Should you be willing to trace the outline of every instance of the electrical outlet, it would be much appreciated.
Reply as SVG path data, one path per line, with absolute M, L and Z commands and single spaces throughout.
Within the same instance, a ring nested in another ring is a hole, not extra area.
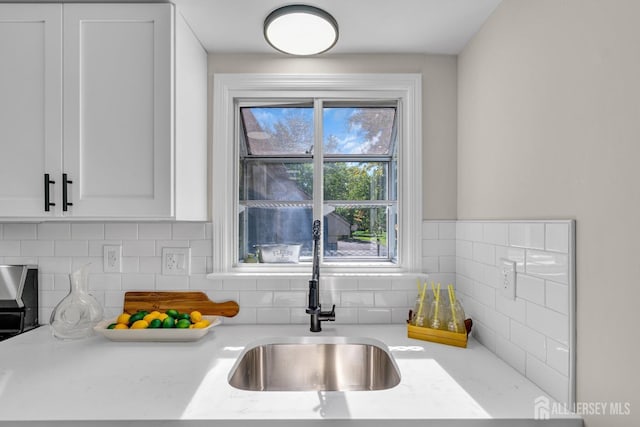
M 500 268 L 501 290 L 502 295 L 508 299 L 515 300 L 516 294 L 516 263 L 508 259 L 501 258 L 499 268 Z
M 162 249 L 162 275 L 188 275 L 190 270 L 190 248 L 174 248 L 166 247 Z
M 117 273 L 121 272 L 122 260 L 121 250 L 121 246 L 117 245 L 105 245 L 103 248 L 103 252 L 104 272 L 109 273 L 115 272 Z

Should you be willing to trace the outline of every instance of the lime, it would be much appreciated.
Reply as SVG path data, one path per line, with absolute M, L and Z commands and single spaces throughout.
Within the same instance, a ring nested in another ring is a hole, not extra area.
M 136 321 L 141 320 L 144 318 L 145 314 L 142 313 L 144 312 L 137 312 L 129 317 L 129 319 L 128 324 L 131 325 L 136 322 Z
M 178 313 L 177 319 L 179 320 L 181 319 L 190 320 L 190 314 L 186 313 L 180 313 L 179 315 Z
M 163 323 L 160 319 L 156 318 L 154 319 L 152 319 L 149 324 L 149 328 L 161 328 Z
M 112 324 L 108 325 L 107 329 L 114 329 L 117 324 L 118 323 L 110 323 Z
M 162 328 L 174 328 L 175 326 L 175 320 L 173 317 L 169 316 L 162 322 Z
M 189 328 L 191 324 L 190 320 L 186 319 L 179 319 L 176 324 L 176 328 L 180 328 L 184 329 L 185 328 Z
M 179 314 L 179 313 L 177 310 L 173 309 L 168 309 L 167 311 L 166 309 L 166 314 L 171 317 L 174 318 L 178 318 Z

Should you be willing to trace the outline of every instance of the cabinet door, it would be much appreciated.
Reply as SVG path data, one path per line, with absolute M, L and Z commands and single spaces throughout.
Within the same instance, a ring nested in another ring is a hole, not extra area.
M 172 86 L 173 10 L 171 4 L 64 4 L 64 128 L 63 169 L 73 183 L 68 186 L 69 202 L 73 204 L 62 214 L 77 217 L 123 217 L 168 218 L 173 216 L 172 154 L 173 150 L 173 90 Z
M 52 203 L 58 195 L 61 160 L 62 120 L 62 54 L 61 33 L 62 5 L 35 5 L 0 4 L 0 217 L 44 217 L 55 214 L 56 206 L 51 206 L 50 211 L 45 213 L 44 200 L 44 174 L 48 173 L 57 184 L 50 185 Z

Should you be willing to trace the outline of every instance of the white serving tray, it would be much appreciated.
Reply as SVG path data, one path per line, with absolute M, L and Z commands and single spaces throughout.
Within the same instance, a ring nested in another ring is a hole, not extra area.
M 176 328 L 132 329 L 107 329 L 108 325 L 115 322 L 116 319 L 105 320 L 96 325 L 93 329 L 108 339 L 114 341 L 134 341 L 177 342 L 196 341 L 203 337 L 214 327 L 221 323 L 219 316 L 203 316 L 203 318 L 211 321 L 210 325 L 205 328 L 182 329 Z

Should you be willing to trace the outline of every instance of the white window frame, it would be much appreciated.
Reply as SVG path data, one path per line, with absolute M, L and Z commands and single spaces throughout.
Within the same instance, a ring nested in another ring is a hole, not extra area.
M 238 122 L 235 112 L 237 100 L 274 98 L 389 99 L 396 99 L 400 110 L 398 128 L 399 139 L 398 156 L 398 209 L 400 213 L 398 220 L 399 235 L 398 264 L 368 264 L 322 265 L 322 272 L 332 274 L 373 274 L 378 275 L 421 272 L 422 188 L 422 141 L 421 74 L 304 74 L 300 75 L 280 74 L 214 74 L 213 85 L 212 192 L 213 252 L 213 275 L 236 275 L 252 274 L 267 275 L 310 274 L 310 266 L 305 264 L 236 265 L 234 219 L 237 215 L 236 185 L 237 167 L 236 153 Z

